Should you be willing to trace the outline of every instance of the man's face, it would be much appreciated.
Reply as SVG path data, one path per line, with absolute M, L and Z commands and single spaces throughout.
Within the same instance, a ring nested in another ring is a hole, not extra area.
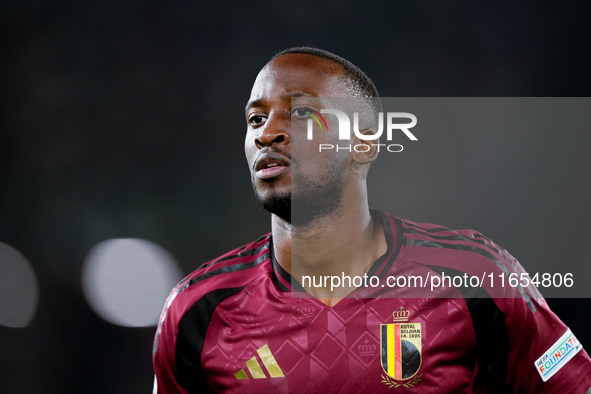
M 311 203 L 316 211 L 312 216 L 329 212 L 340 199 L 345 180 L 348 157 L 347 153 L 318 152 L 318 142 L 335 143 L 336 136 L 315 130 L 314 143 L 306 139 L 306 117 L 302 107 L 308 107 L 319 111 L 326 106 L 326 98 L 348 96 L 348 90 L 344 81 L 344 71 L 341 66 L 327 59 L 311 55 L 290 54 L 278 57 L 264 67 L 255 81 L 246 110 L 247 128 L 245 143 L 245 153 L 251 173 L 252 184 L 260 206 L 290 222 L 292 201 L 307 209 Z M 292 104 L 293 97 L 298 97 L 298 104 Z

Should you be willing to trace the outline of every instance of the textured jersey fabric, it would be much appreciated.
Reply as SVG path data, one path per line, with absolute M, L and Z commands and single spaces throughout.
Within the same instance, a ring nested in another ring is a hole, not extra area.
M 380 278 L 373 286 L 360 287 L 331 308 L 311 297 L 295 297 L 302 290 L 276 262 L 272 253 L 272 238 L 270 234 L 205 264 L 180 282 L 166 301 L 155 337 L 153 352 L 156 393 L 497 393 L 584 393 L 591 384 L 591 361 L 570 331 L 553 313 L 533 286 L 499 287 L 499 277 L 526 272 L 510 254 L 474 230 L 453 230 L 430 224 L 420 224 L 372 211 L 374 218 L 383 222 L 388 251 L 372 265 L 368 275 Z M 428 283 L 433 276 L 440 279 L 446 276 L 483 278 L 481 286 L 444 285 L 434 288 L 391 287 L 384 284 L 389 277 L 420 277 Z

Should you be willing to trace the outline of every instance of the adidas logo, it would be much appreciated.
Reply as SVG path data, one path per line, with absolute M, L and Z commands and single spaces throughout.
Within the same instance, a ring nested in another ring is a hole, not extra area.
M 269 348 L 267 344 L 266 344 L 257 350 L 258 355 L 271 378 L 276 378 L 285 376 Z M 245 362 L 246 367 L 253 379 L 262 379 L 267 378 L 267 376 L 259 363 L 256 356 L 255 356 Z M 234 374 L 235 378 L 240 380 L 245 379 L 250 379 L 244 368 Z

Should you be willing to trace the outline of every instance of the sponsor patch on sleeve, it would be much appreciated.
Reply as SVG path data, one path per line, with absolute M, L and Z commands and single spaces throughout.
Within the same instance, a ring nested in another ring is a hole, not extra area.
M 569 328 L 542 356 L 534 362 L 535 367 L 544 382 L 545 382 L 558 372 L 571 359 L 582 349 L 582 346 L 578 340 L 573 334 Z

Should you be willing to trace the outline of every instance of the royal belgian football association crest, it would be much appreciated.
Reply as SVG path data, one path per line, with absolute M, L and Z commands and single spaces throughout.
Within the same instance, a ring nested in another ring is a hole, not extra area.
M 380 324 L 381 358 L 381 364 L 386 376 L 382 375 L 382 382 L 391 388 L 395 388 L 400 386 L 409 387 L 413 387 L 421 381 L 420 374 L 417 375 L 422 363 L 422 343 L 421 338 L 422 334 L 421 323 L 403 322 L 398 323 L 386 324 Z M 394 321 L 402 321 L 406 319 L 397 319 L 395 315 Z

